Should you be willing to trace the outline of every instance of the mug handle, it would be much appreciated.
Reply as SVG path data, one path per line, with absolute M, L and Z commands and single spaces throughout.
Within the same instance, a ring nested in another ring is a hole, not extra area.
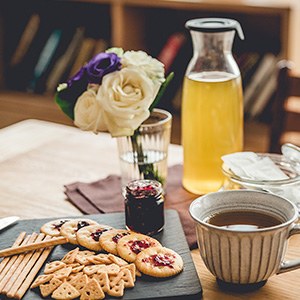
M 283 261 L 280 265 L 280 267 L 276 274 L 279 274 L 294 270 L 300 268 L 300 259 L 296 259 L 296 260 L 287 261 Z M 300 233 L 300 224 L 295 224 L 289 233 L 288 239 L 289 238 L 293 235 L 298 234 Z

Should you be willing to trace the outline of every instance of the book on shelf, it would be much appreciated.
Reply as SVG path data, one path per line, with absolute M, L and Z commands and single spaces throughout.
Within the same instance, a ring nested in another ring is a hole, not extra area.
M 238 65 L 241 73 L 243 86 L 244 88 L 248 85 L 250 80 L 259 64 L 262 57 L 259 53 L 255 52 L 245 52 L 238 56 L 236 59 Z
M 266 84 L 270 79 L 274 73 L 277 60 L 277 58 L 274 54 L 270 53 L 265 53 L 261 59 L 247 86 L 245 87 L 244 92 L 244 110 L 246 116 L 251 116 L 253 113 L 252 109 L 254 105 L 256 107 L 254 111 L 259 111 L 263 109 L 262 105 L 266 103 L 258 102 L 262 106 L 258 109 L 259 104 L 255 104 L 257 100 L 264 89 Z M 265 98 L 267 94 L 265 91 Z M 271 91 L 268 92 L 271 93 Z
M 10 63 L 11 66 L 14 66 L 20 63 L 24 57 L 33 41 L 34 38 L 38 31 L 40 24 L 40 17 L 38 14 L 34 14 L 30 16 L 28 21 L 23 32 L 16 48 L 11 58 Z
M 274 70 L 273 74 L 271 74 L 265 83 L 261 91 L 256 97 L 256 99 L 253 105 L 248 113 L 248 119 L 252 119 L 257 118 L 261 115 L 271 99 L 274 94 L 276 90 L 277 80 L 277 75 L 274 68 Z
M 45 86 L 45 93 L 53 93 L 60 82 L 64 79 L 64 75 L 67 76 L 69 69 L 72 65 L 73 61 L 74 61 L 79 48 L 84 38 L 84 34 L 85 30 L 82 26 L 76 29 L 76 30 L 65 52 L 58 58 L 54 64 L 52 69 L 46 81 Z
M 39 60 L 41 54 L 49 38 L 53 32 L 53 30 L 46 21 L 41 18 L 39 22 L 39 26 L 35 27 L 36 31 L 35 34 L 31 36 L 30 41 L 28 40 L 26 43 L 26 51 L 24 51 L 20 57 L 17 52 L 21 51 L 24 39 L 23 37 L 28 28 L 26 25 L 24 29 L 18 44 L 17 44 L 15 52 L 13 53 L 9 62 L 14 62 L 8 64 L 8 68 L 6 73 L 7 83 L 7 87 L 10 89 L 23 91 L 26 90 L 29 84 L 34 78 L 34 71 L 37 64 Z M 31 23 L 32 18 L 29 23 Z
M 0 18 L 0 89 L 2 89 L 3 88 L 5 84 L 4 67 L 4 62 L 2 58 L 4 57 L 4 32 L 3 28 L 4 28 L 3 24 L 3 20 L 4 19 Z
M 192 49 L 187 41 L 188 40 L 186 36 L 183 32 L 175 32 L 170 35 L 166 41 L 157 57 L 165 66 L 165 70 L 166 74 L 167 74 L 173 71 L 175 75 L 163 98 L 158 105 L 161 108 L 167 109 L 171 111 L 179 108 L 181 104 L 181 92 L 179 91 L 182 84 L 182 79 L 184 75 L 187 65 L 191 57 L 191 53 Z
M 95 44 L 94 51 L 92 57 L 101 52 L 102 52 L 106 51 L 108 47 L 108 42 L 104 39 L 100 38 L 98 39 L 97 39 Z
M 186 37 L 183 33 L 179 32 L 174 32 L 176 33 L 171 34 L 167 41 L 163 47 L 157 58 L 160 61 L 164 64 L 166 73 L 169 73 L 173 64 L 174 61 L 179 51 L 186 41 Z
M 34 68 L 33 77 L 29 84 L 28 89 L 30 91 L 34 91 L 36 87 L 37 82 L 46 70 L 50 63 L 51 59 L 52 59 L 61 39 L 62 31 L 61 29 L 55 29 L 50 35 L 39 56 L 37 63 Z
M 107 42 L 103 39 L 96 39 L 88 37 L 84 38 L 76 56 L 75 60 L 73 64 L 68 77 L 72 76 L 77 73 L 80 68 L 85 64 L 94 56 L 100 52 L 104 52 L 107 48 Z
M 70 76 L 75 75 L 77 71 L 90 59 L 93 54 L 93 53 L 95 46 L 96 40 L 92 38 L 84 38 L 80 47 L 77 55 L 70 71 L 69 77 Z

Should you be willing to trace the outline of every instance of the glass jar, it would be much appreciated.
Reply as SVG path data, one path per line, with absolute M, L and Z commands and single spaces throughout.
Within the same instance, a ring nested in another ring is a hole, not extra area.
M 133 180 L 127 184 L 124 192 L 125 202 L 125 213 L 126 225 L 127 229 L 137 232 L 149 235 L 152 235 L 162 230 L 164 225 L 164 199 L 162 185 L 158 181 L 152 180 Z
M 268 154 L 256 153 L 260 158 L 269 157 L 275 164 L 282 171 L 287 175 L 288 179 L 278 180 L 255 180 L 248 178 L 239 176 L 231 172 L 231 171 L 224 163 L 221 170 L 226 177 L 222 189 L 226 190 L 241 189 L 252 189 L 264 191 L 276 194 L 284 197 L 288 199 L 296 205 L 300 212 L 300 175 L 295 168 L 292 162 L 282 155 L 278 154 Z
M 182 100 L 182 142 L 184 153 L 183 176 L 183 186 L 189 191 L 196 194 L 203 194 L 219 190 L 222 185 L 224 177 L 221 171 L 222 162 L 221 157 L 226 154 L 241 151 L 243 147 L 243 99 L 241 78 L 239 69 L 233 57 L 231 50 L 236 30 L 242 40 L 243 34 L 239 23 L 235 20 L 216 18 L 207 18 L 187 21 L 186 26 L 190 31 L 193 43 L 193 56 L 187 68 L 184 80 Z

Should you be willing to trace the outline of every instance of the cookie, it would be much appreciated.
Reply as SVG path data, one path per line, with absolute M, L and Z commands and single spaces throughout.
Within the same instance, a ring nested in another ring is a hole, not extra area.
M 31 288 L 31 289 L 41 285 L 42 284 L 48 283 L 53 277 L 55 275 L 51 274 L 47 274 L 43 275 L 39 275 L 32 284 L 30 288 Z
M 38 287 L 40 287 L 40 291 L 42 296 L 45 297 L 49 296 L 54 291 L 63 283 L 62 281 L 56 278 L 52 278 L 49 283 L 45 284 L 42 284 Z
M 137 254 L 138 254 L 145 249 L 152 247 L 161 246 L 161 244 L 155 239 L 146 235 L 135 233 L 131 233 L 131 234 L 123 237 L 118 241 L 117 246 L 117 251 L 119 256 L 129 262 L 134 262 L 136 258 Z
M 168 277 L 173 276 L 177 274 L 183 270 L 183 261 L 180 255 L 174 251 L 170 249 L 163 247 L 151 247 L 146 249 L 138 254 L 135 261 L 136 267 L 143 273 L 150 276 L 157 277 Z
M 42 226 L 40 230 L 41 232 L 47 234 L 45 235 L 56 236 L 60 236 L 60 233 L 62 225 L 66 223 L 67 221 L 71 221 L 68 219 L 59 219 L 55 220 L 48 222 Z
M 77 255 L 76 256 L 75 261 L 81 264 L 82 265 L 89 265 L 92 263 L 89 261 L 89 257 L 93 256 L 96 253 L 88 250 L 82 250 L 84 251 L 79 251 Z
M 67 266 L 66 265 L 64 262 L 60 261 L 53 261 L 51 262 L 46 264 L 44 271 L 45 274 L 49 274 L 54 272 Z
M 67 264 L 73 264 L 75 261 L 76 257 L 79 252 L 79 248 L 78 247 L 70 251 L 66 254 L 65 255 L 62 259 L 61 261 Z
M 80 295 L 82 290 L 88 282 L 88 278 L 87 275 L 83 274 L 83 275 L 76 277 L 76 279 L 69 283 L 72 285 L 72 286 L 76 288 L 80 293 Z
M 73 244 L 78 244 L 76 235 L 77 231 L 86 226 L 95 225 L 99 224 L 93 220 L 81 218 L 83 219 L 74 219 L 69 221 L 65 223 L 61 226 L 61 230 L 60 232 L 62 236 L 66 237 L 69 241 L 69 242 Z
M 93 277 L 94 278 L 97 280 L 102 290 L 107 293 L 107 292 L 109 289 L 109 281 L 110 283 L 108 275 L 106 272 L 103 272 L 99 274 L 94 274 Z
M 87 257 L 88 260 L 93 264 L 111 264 L 112 262 L 112 261 L 108 256 L 107 254 L 99 253 L 99 254 Z
M 103 225 L 99 224 L 101 225 L 92 225 L 84 227 L 77 231 L 76 235 L 77 241 L 80 245 L 88 249 L 95 251 L 100 251 L 103 249 L 102 248 L 99 242 L 99 239 L 103 233 L 107 232 L 113 228 L 107 225 Z
M 122 266 L 127 265 L 128 263 L 128 262 L 119 257 L 112 254 L 108 254 L 108 258 L 110 259 L 112 263 L 116 264 L 121 267 Z
M 83 289 L 82 288 L 80 300 L 85 300 L 98 299 L 96 300 L 104 299 L 105 295 L 99 283 L 96 279 L 92 278 L 94 279 L 90 279 Z
M 118 229 L 114 229 L 103 233 L 100 237 L 99 242 L 103 250 L 104 250 L 115 255 L 118 255 L 117 248 L 117 244 L 119 240 L 120 239 L 125 236 L 130 234 L 131 232 L 127 230 Z
M 80 296 L 80 292 L 75 289 L 72 285 L 66 282 L 63 282 L 53 293 L 51 298 L 64 300 L 69 299 L 74 299 Z

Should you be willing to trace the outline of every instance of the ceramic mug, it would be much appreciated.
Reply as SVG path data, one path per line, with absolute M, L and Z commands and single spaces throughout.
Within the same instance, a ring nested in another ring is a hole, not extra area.
M 234 191 L 224 191 L 208 194 L 198 198 L 191 203 L 190 208 L 190 213 L 195 222 L 196 226 L 197 240 L 201 256 L 206 266 L 213 275 L 223 282 L 233 284 L 253 284 L 265 282 L 270 276 L 300 268 L 300 260 L 288 261 L 283 260 L 287 244 L 288 238 L 294 234 L 300 233 L 300 225 L 294 223 L 298 218 L 298 212 L 296 207 L 293 203 L 286 199 L 276 195 L 258 191 L 248 190 L 238 190 Z M 272 216 L 280 220 L 279 225 L 245 231 L 232 229 L 209 224 L 208 219 L 212 216 L 229 211 L 254 211 Z

